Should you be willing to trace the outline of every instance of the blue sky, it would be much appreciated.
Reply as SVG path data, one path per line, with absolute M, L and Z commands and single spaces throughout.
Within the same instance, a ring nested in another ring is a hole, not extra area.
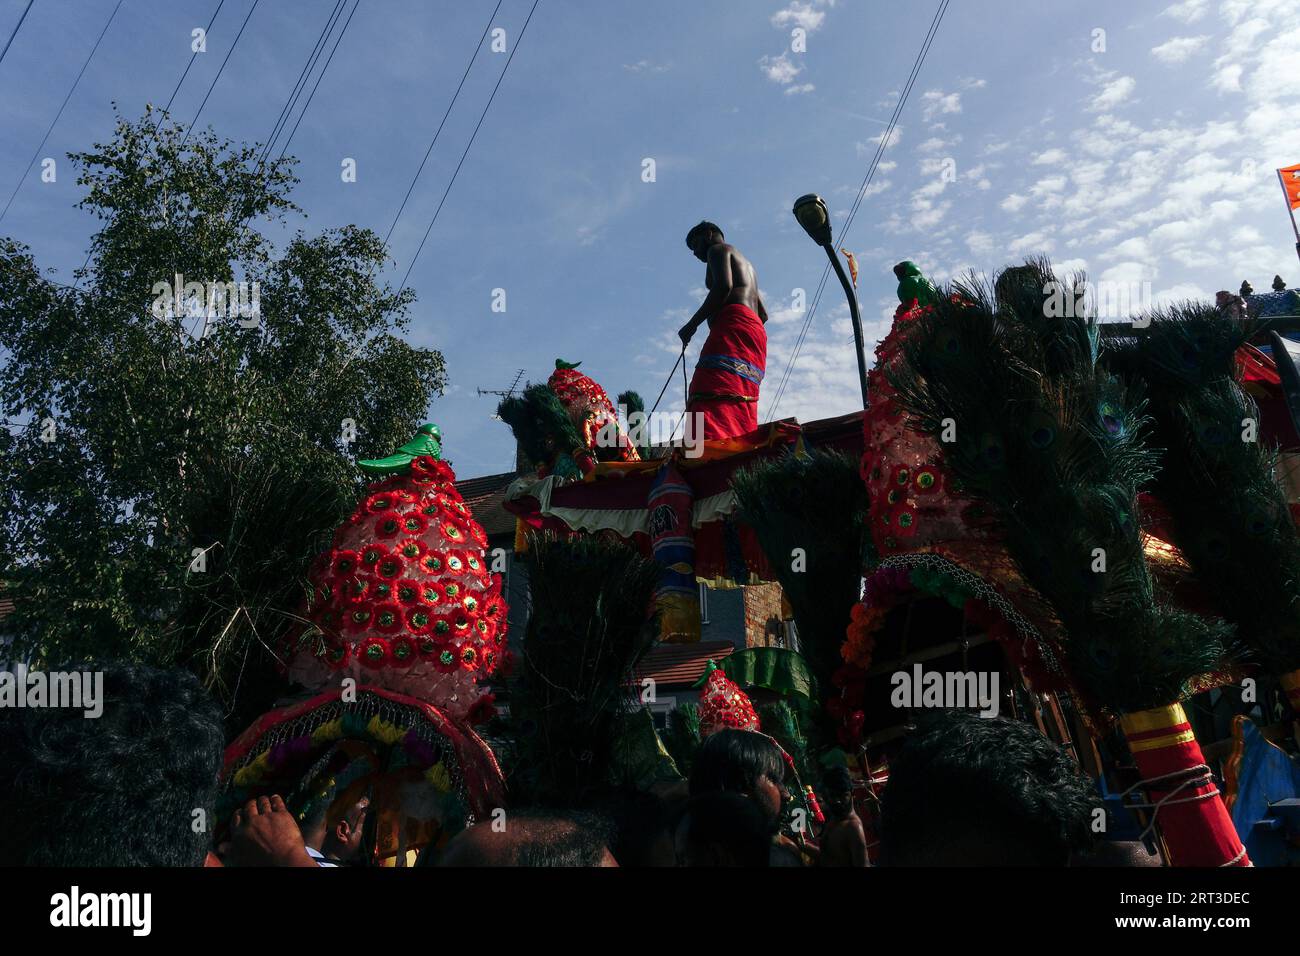
M 445 352 L 451 386 L 431 407 L 461 478 L 512 468 L 513 440 L 475 388 L 504 389 L 519 369 L 542 381 L 558 357 L 577 361 L 612 393 L 632 387 L 652 402 L 677 354 L 675 331 L 703 298 L 703 269 L 682 243 L 687 228 L 702 217 L 714 220 L 755 263 L 772 317 L 763 420 L 804 318 L 790 307 L 796 288 L 812 294 L 825 260 L 789 214 L 793 198 L 814 190 L 827 198 L 837 227 L 851 203 L 934 11 L 931 2 L 703 0 L 542 0 L 488 116 L 412 274 L 412 339 Z M 886 332 L 895 299 L 892 263 L 910 257 L 935 279 L 991 269 L 1039 251 L 1100 281 L 1149 282 L 1156 299 L 1207 296 L 1247 278 L 1264 290 L 1275 272 L 1300 284 L 1293 238 L 1273 168 L 1300 162 L 1300 6 L 1281 0 L 1184 0 L 1180 2 L 953 0 L 868 197 L 843 243 L 857 254 L 868 349 Z M 301 159 L 295 199 L 308 216 L 290 225 L 310 233 L 353 221 L 385 233 L 495 3 L 363 0 L 290 150 Z M 81 196 L 65 154 L 111 135 L 113 100 L 127 117 L 167 100 L 190 55 L 190 30 L 207 24 L 217 0 L 126 0 L 41 155 L 60 159 L 57 182 L 42 184 L 36 164 L 0 230 L 21 240 L 64 282 L 83 259 L 94 220 L 72 206 Z M 8 196 L 114 6 L 115 0 L 37 0 L 0 69 L 0 195 Z M 261 0 L 200 119 L 224 137 L 265 140 L 332 6 L 327 0 Z M 847 307 L 829 287 L 776 415 L 810 420 L 851 411 L 859 402 Z M 506 58 L 486 45 L 392 238 L 390 281 L 398 285 Z M 253 0 L 227 0 L 172 110 L 182 122 L 191 119 Z M 495 21 L 513 45 L 532 0 L 505 0 Z M 8 36 L 27 0 L 0 0 L 0 40 Z M 341 182 L 340 162 L 356 159 L 357 182 Z M 806 53 L 790 50 L 795 27 L 807 30 Z M 681 410 L 680 379 L 661 408 Z M 506 290 L 506 312 L 491 311 L 496 288 Z M 655 161 L 655 182 L 641 178 L 646 158 Z

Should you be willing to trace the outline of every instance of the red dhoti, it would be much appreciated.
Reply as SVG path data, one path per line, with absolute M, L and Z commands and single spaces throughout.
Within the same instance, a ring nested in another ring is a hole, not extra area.
M 719 309 L 709 321 L 710 332 L 704 345 L 689 387 L 688 411 L 703 415 L 703 440 L 712 440 L 745 434 L 758 428 L 757 409 L 760 385 L 765 369 L 767 339 L 763 322 L 753 310 L 741 304 L 729 304 Z

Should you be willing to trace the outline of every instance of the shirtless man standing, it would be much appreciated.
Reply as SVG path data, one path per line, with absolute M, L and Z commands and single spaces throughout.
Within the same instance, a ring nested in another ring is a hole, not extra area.
M 703 415 L 703 439 L 710 440 L 742 435 L 756 429 L 759 388 L 765 369 L 767 339 L 764 326 L 768 317 L 759 293 L 755 268 L 735 247 L 725 243 L 721 228 L 705 220 L 689 230 L 685 244 L 700 261 L 706 262 L 706 286 L 709 291 L 702 305 L 678 333 L 685 348 L 699 326 L 707 321 L 710 328 L 689 387 L 688 411 Z
M 852 797 L 852 784 L 850 776 L 844 767 L 830 769 L 823 782 L 823 791 L 827 806 L 827 825 L 822 835 L 819 865 L 823 867 L 869 867 L 864 827 L 855 810 Z

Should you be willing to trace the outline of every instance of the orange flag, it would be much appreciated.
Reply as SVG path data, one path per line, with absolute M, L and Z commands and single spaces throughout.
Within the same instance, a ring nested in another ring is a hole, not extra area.
M 1277 170 L 1291 209 L 1300 208 L 1300 163 L 1292 166 Z
M 842 246 L 840 251 L 845 257 L 849 266 L 852 283 L 855 289 L 858 276 L 858 268 L 855 255 Z

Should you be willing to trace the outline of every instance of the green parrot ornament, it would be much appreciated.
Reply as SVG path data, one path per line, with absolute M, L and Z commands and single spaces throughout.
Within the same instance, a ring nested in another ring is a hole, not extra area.
M 897 294 L 901 303 L 905 304 L 915 299 L 920 307 L 935 304 L 938 294 L 932 283 L 923 276 L 919 268 L 911 260 L 899 262 L 893 269 L 894 273 L 899 280 Z
M 415 436 L 389 456 L 379 459 L 358 461 L 357 465 L 366 474 L 379 477 L 405 473 L 413 460 L 422 456 L 428 456 L 440 461 L 442 433 L 438 425 L 431 423 L 422 425 Z

